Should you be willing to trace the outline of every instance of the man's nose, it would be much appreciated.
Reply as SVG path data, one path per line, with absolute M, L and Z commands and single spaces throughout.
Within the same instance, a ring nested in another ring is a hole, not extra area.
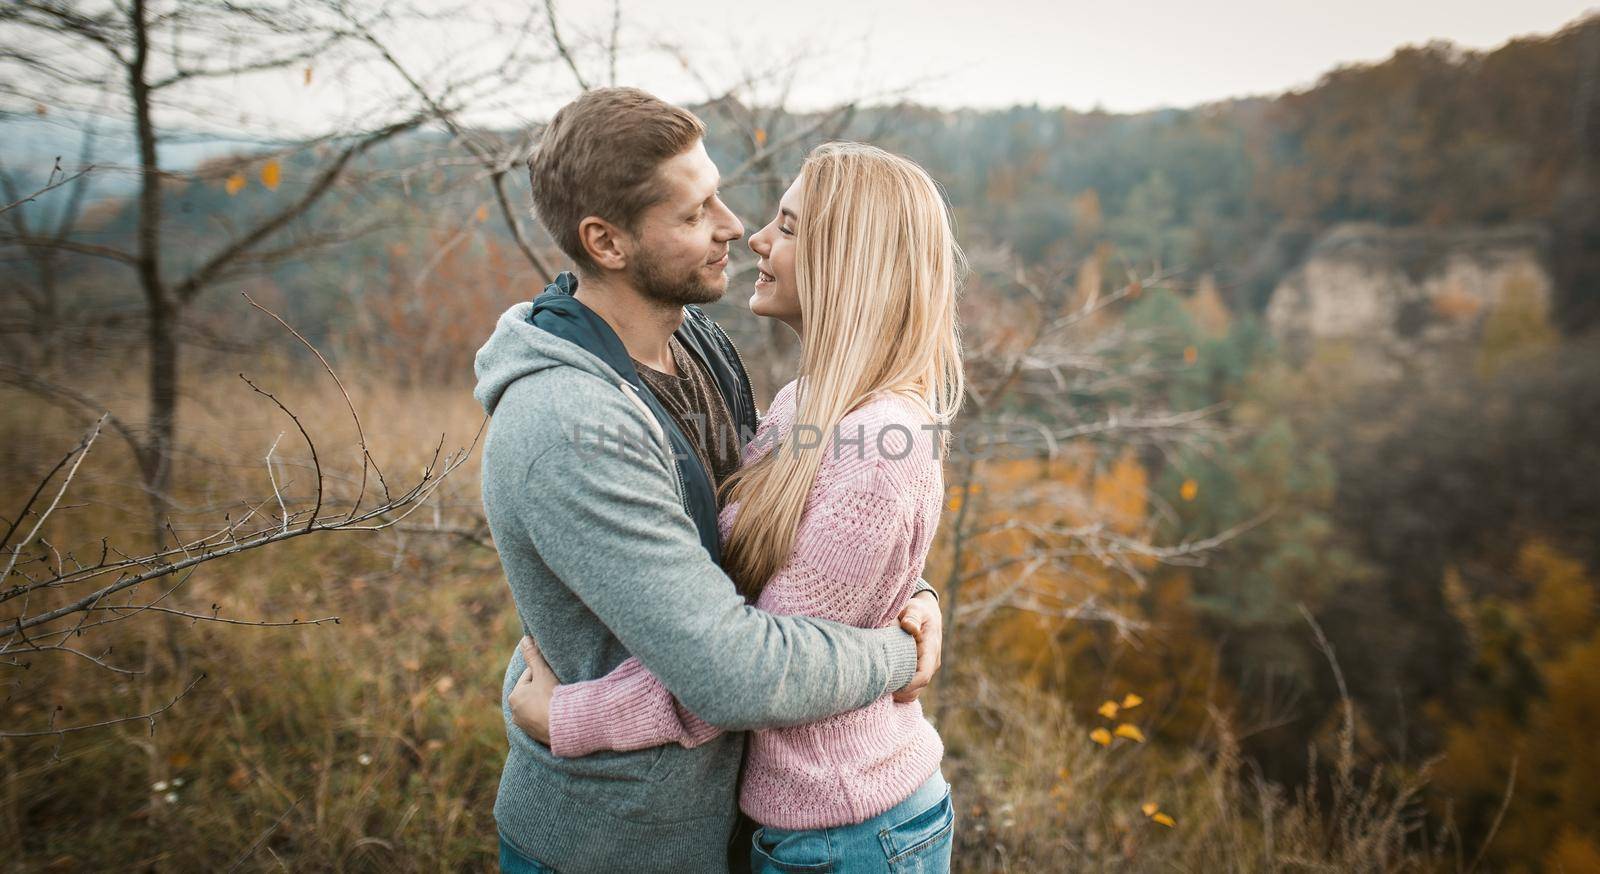
M 720 207 L 719 211 L 723 219 L 723 225 L 719 230 L 718 239 L 723 242 L 729 242 L 739 239 L 744 236 L 744 227 L 734 212 L 718 199 L 717 205 Z

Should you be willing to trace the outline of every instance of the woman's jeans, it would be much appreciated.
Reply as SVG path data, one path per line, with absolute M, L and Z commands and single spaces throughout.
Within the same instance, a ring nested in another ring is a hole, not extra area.
M 751 868 L 756 872 L 873 872 L 946 874 L 950 870 L 954 820 L 949 786 L 938 771 L 904 801 L 888 811 L 861 823 L 822 829 L 787 830 L 765 827 L 757 830 L 752 838 Z

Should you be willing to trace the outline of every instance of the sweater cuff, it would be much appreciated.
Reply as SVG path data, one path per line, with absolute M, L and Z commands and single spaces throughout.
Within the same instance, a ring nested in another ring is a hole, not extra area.
M 606 709 L 603 697 L 594 686 L 579 683 L 556 686 L 550 704 L 549 720 L 550 750 L 553 755 L 563 758 L 581 757 L 607 748 L 607 728 L 613 721 Z
M 889 634 L 884 644 L 889 673 L 885 694 L 897 692 L 909 683 L 915 673 L 917 665 L 916 641 L 911 635 L 897 627 L 883 629 Z
M 912 598 L 923 592 L 927 592 L 932 594 L 937 603 L 940 599 L 937 590 L 924 578 L 918 578 L 917 584 L 912 593 Z
M 601 679 L 556 686 L 550 705 L 549 729 L 552 754 L 564 758 L 579 757 L 603 750 L 621 751 L 645 748 L 670 741 L 668 726 L 663 725 L 663 709 L 670 710 L 673 702 L 639 661 L 632 658 Z

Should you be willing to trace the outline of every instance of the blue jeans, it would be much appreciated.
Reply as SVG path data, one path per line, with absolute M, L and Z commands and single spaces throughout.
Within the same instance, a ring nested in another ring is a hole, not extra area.
M 787 830 L 763 827 L 752 836 L 751 868 L 756 872 L 819 874 L 823 872 L 885 872 L 896 874 L 946 874 L 950 871 L 954 818 L 949 786 L 938 771 L 905 800 L 888 811 L 861 823 L 823 829 Z
M 557 874 L 553 869 L 523 855 L 509 844 L 503 837 L 499 838 L 499 866 L 501 874 Z

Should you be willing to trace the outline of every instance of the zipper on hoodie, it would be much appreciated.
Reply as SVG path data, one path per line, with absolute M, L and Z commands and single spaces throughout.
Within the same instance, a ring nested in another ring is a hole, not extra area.
M 694 514 L 688 504 L 686 490 L 680 463 L 676 456 L 676 450 L 671 447 L 670 437 L 668 443 L 669 452 L 673 466 L 676 477 L 680 504 L 692 519 Z

